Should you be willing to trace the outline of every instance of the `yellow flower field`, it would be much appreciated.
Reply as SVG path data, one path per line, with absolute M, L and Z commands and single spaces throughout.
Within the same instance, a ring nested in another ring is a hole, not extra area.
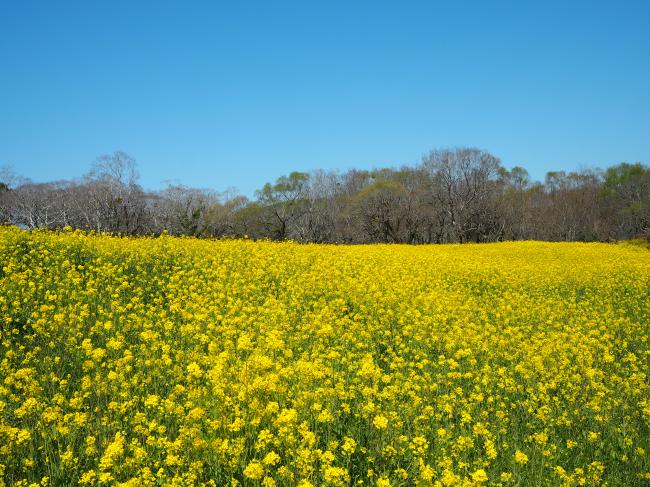
M 0 229 L 0 484 L 12 485 L 335 485 L 650 485 L 650 251 L 631 245 L 523 242 L 475 245 L 415 246 L 340 246 L 242 241 L 210 241 L 175 237 L 124 238 L 69 232 L 29 232 L 7 227 Z

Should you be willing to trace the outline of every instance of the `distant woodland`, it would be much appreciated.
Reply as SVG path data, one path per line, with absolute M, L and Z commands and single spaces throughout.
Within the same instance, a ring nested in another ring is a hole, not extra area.
M 0 222 L 30 229 L 72 227 L 87 230 L 133 235 L 169 233 L 202 237 L 240 237 L 308 242 L 353 243 L 411 243 L 491 242 L 504 240 L 609 241 L 650 236 L 650 168 L 640 163 L 622 163 L 604 170 L 587 170 L 576 172 L 549 172 L 543 182 L 532 182 L 525 168 L 506 169 L 497 157 L 485 151 L 469 148 L 432 151 L 416 166 L 373 170 L 293 172 L 265 185 L 250 199 L 235 193 L 173 185 L 159 191 L 147 191 L 140 185 L 134 159 L 121 151 L 99 157 L 85 176 L 77 180 L 36 183 L 24 179 L 5 169 L 0 175 Z

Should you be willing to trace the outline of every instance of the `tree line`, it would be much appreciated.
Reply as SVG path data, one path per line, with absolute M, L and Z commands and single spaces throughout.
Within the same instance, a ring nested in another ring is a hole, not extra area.
M 135 235 L 168 233 L 204 237 L 239 237 L 324 243 L 410 243 L 492 242 L 504 240 L 605 241 L 650 236 L 650 168 L 640 163 L 622 163 L 603 170 L 592 169 L 573 172 L 548 172 L 543 182 L 533 182 L 525 168 L 517 166 L 509 170 L 490 152 L 471 148 L 431 150 L 418 165 L 370 170 L 293 172 L 264 185 L 251 200 L 233 191 L 221 192 L 172 184 L 160 191 L 147 191 L 139 184 L 135 160 L 123 151 L 99 157 L 85 176 L 77 180 L 36 183 L 21 178 L 6 169 L 0 174 L 0 221 L 30 229 L 72 227 L 87 230 Z

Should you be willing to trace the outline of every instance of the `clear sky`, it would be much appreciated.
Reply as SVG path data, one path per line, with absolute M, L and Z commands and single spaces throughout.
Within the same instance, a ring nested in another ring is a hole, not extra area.
M 0 165 L 12 165 L 17 172 L 38 181 L 82 176 L 96 156 L 122 149 L 136 158 L 144 187 L 160 188 L 165 180 L 221 190 L 233 186 L 249 196 L 264 183 L 293 170 L 367 168 L 417 163 L 431 148 L 472 145 L 499 155 L 506 166 L 523 165 L 538 180 L 548 171 L 610 165 L 623 161 L 650 163 L 650 1 L 534 1 L 494 2 L 324 1 L 274 2 L 58 1 L 0 0 Z

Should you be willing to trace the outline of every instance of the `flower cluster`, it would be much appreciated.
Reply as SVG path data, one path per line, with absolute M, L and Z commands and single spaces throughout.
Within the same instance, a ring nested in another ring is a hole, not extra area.
M 635 246 L 528 242 L 476 245 L 414 246 L 381 245 L 343 246 L 241 241 L 214 241 L 172 237 L 132 238 L 76 232 L 29 232 L 7 227 L 0 229 L 0 485 L 127 485 L 377 486 L 562 485 L 642 485 L 650 479 L 650 345 L 650 252 Z

